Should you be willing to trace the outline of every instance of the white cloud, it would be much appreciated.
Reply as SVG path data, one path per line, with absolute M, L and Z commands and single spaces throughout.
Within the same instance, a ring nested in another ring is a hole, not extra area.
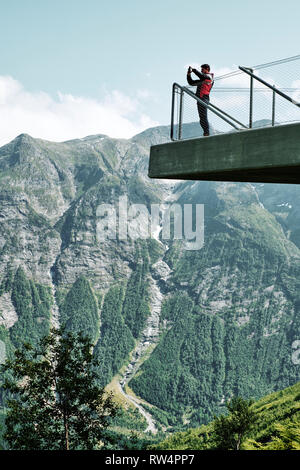
M 250 77 L 245 72 L 239 71 L 238 67 L 230 68 L 223 67 L 216 70 L 215 73 L 215 78 L 217 78 L 216 82 L 215 81 L 215 86 L 223 87 L 242 88 L 249 88 Z M 236 75 L 228 76 L 226 78 L 226 75 L 234 73 L 234 71 L 238 73 Z M 223 76 L 225 77 L 223 78 L 218 79 L 218 78 Z
M 58 92 L 56 100 L 45 92 L 29 92 L 25 90 L 21 83 L 9 76 L 0 76 L 0 145 L 4 145 L 21 133 L 28 133 L 33 137 L 56 141 L 62 141 L 75 138 L 79 138 L 93 134 L 104 134 L 118 138 L 129 138 L 145 129 L 159 124 L 143 113 L 143 100 L 149 96 L 145 90 L 133 99 L 116 90 L 106 93 L 102 101 Z

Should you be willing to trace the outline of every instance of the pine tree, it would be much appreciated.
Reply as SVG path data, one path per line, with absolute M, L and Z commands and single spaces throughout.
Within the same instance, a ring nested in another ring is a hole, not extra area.
M 23 349 L 16 350 L 14 360 L 7 360 L 3 367 L 9 378 L 5 379 L 4 388 L 14 396 L 7 401 L 8 410 L 5 421 L 6 429 L 4 437 L 12 450 L 47 450 L 94 449 L 106 444 L 105 430 L 118 411 L 111 395 L 105 393 L 104 389 L 99 387 L 92 352 L 92 344 L 89 339 L 81 334 L 52 330 L 49 335 L 44 337 L 35 349 L 29 344 L 25 344 Z

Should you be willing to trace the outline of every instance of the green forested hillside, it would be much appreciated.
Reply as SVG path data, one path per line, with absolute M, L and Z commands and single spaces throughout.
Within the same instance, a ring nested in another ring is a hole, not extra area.
M 300 450 L 300 381 L 297 384 L 284 390 L 266 396 L 254 403 L 251 408 L 254 412 L 256 417 L 256 421 L 250 435 L 243 444 L 242 450 Z M 151 449 L 175 449 L 179 450 L 190 449 L 196 450 L 213 449 L 215 446 L 213 428 L 213 421 L 207 425 L 200 428 L 191 429 L 185 432 L 175 433 L 163 441 L 158 444 L 153 445 Z
M 49 332 L 52 302 L 53 300 L 51 294 L 50 289 L 35 282 L 27 278 L 21 266 L 16 271 L 12 281 L 6 282 L 4 290 L 11 294 L 11 300 L 16 312 L 18 316 L 18 321 L 14 324 L 10 330 L 10 338 L 14 347 L 18 348 L 22 346 L 25 341 L 30 341 L 33 345 L 37 344 L 38 340 Z M 10 280 L 10 273 L 8 273 L 9 278 Z
M 194 426 L 198 423 L 207 423 L 224 409 L 224 403 L 232 394 L 256 399 L 273 390 L 283 389 L 299 380 L 299 366 L 291 360 L 293 342 L 298 339 L 300 328 L 299 299 L 299 251 L 283 236 L 281 227 L 273 215 L 267 213 L 256 201 L 256 195 L 242 185 L 231 185 L 215 186 L 206 183 L 205 210 L 205 246 L 199 251 L 178 251 L 178 245 L 174 243 L 166 255 L 169 264 L 173 269 L 169 281 L 172 291 L 162 305 L 160 321 L 168 325 L 157 347 L 129 384 L 136 393 L 169 414 L 171 424 Z M 199 194 L 196 189 L 181 196 L 183 203 L 195 201 Z M 149 380 L 152 386 L 148 387 Z
M 120 369 L 134 346 L 134 338 L 129 328 L 126 324 L 122 312 L 122 308 L 124 300 L 124 288 L 120 287 L 112 287 L 105 296 L 101 317 L 101 337 L 96 344 L 94 353 L 99 361 L 99 365 L 102 379 L 102 384 L 105 386 Z
M 60 307 L 60 312 L 61 324 L 65 326 L 67 330 L 76 332 L 81 331 L 95 341 L 98 336 L 99 326 L 99 318 L 97 301 L 92 291 L 88 281 L 84 276 L 80 276 L 75 282 L 69 291 Z

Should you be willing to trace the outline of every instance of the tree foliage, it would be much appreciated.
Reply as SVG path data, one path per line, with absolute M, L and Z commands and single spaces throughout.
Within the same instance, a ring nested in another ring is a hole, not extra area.
M 280 423 L 276 423 L 275 428 L 275 432 L 272 438 L 269 442 L 263 444 L 258 442 L 254 440 L 250 440 L 251 449 L 264 450 L 300 450 L 300 421 L 295 423 L 291 423 L 284 425 Z
M 240 448 L 243 450 L 300 450 L 300 381 L 298 383 L 284 390 L 267 395 L 252 404 L 249 409 L 255 416 L 250 428 L 243 437 Z M 170 433 L 163 441 L 150 446 L 150 449 L 172 450 L 181 449 L 202 450 L 206 449 L 215 450 L 219 448 L 224 449 L 236 449 L 236 442 L 232 438 L 237 438 L 237 434 L 233 435 L 233 428 L 231 420 L 231 412 L 229 415 L 218 418 L 206 425 L 204 425 L 199 428 L 193 428 L 182 432 Z M 222 431 L 215 432 L 216 428 Z
M 40 338 L 49 333 L 50 327 L 50 320 L 52 301 L 50 294 L 47 288 L 28 279 L 23 269 L 19 267 L 15 274 L 11 288 L 11 299 L 19 319 L 13 326 L 10 331 L 11 340 L 14 346 L 18 348 L 22 346 L 23 342 L 30 340 L 33 345 L 37 344 Z
M 134 339 L 130 330 L 126 324 L 122 315 L 122 306 L 124 295 L 123 288 L 113 286 L 107 293 L 104 299 L 101 315 L 101 322 L 100 337 L 95 347 L 94 353 L 99 362 L 100 379 L 103 386 L 107 384 L 118 371 L 134 346 Z
M 95 340 L 98 334 L 99 324 L 99 319 L 97 302 L 88 281 L 84 276 L 80 276 L 74 283 L 68 293 L 60 309 L 61 318 L 62 324 L 65 324 L 66 329 L 75 333 L 82 332 L 88 336 Z
M 12 398 L 7 400 L 6 431 L 4 437 L 8 444 L 10 449 L 27 450 L 49 450 L 94 449 L 103 444 L 106 440 L 105 431 L 109 424 L 112 417 L 116 415 L 117 409 L 111 394 L 107 394 L 98 384 L 92 352 L 92 344 L 88 337 L 70 332 L 64 332 L 57 330 L 53 330 L 41 340 L 35 349 L 29 343 L 25 344 L 23 349 L 16 350 L 14 360 L 7 360 L 3 367 L 4 371 L 10 372 L 11 378 L 7 377 L 3 387 L 12 394 Z
M 251 430 L 257 418 L 254 411 L 251 409 L 252 401 L 250 400 L 245 400 L 240 397 L 233 397 L 231 401 L 227 403 L 227 408 L 229 412 L 229 416 L 221 416 L 215 419 L 213 425 L 213 429 L 215 434 L 216 448 L 223 450 L 240 450 L 242 443 Z
M 148 278 L 149 268 L 149 254 L 146 246 L 142 244 L 136 244 L 137 248 L 137 261 L 136 266 L 131 275 L 128 281 L 124 301 L 122 313 L 126 324 L 132 333 L 133 337 L 137 339 L 145 324 L 146 319 L 150 315 L 149 300 L 149 282 Z

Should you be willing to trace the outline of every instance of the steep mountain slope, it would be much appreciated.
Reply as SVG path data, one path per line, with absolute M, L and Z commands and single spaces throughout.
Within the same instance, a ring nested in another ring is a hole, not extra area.
M 272 215 L 261 206 L 251 185 L 204 183 L 195 183 L 180 198 L 185 203 L 201 199 L 205 204 L 205 244 L 202 249 L 195 252 L 180 250 L 173 245 L 166 256 L 173 272 L 168 280 L 169 294 L 162 308 L 161 321 L 167 321 L 168 327 L 156 349 L 130 384 L 137 393 L 175 417 L 181 415 L 183 422 L 209 421 L 216 410 L 220 411 L 225 400 L 233 394 L 257 397 L 266 393 L 271 389 L 281 389 L 299 379 L 299 366 L 291 363 L 292 343 L 299 338 L 299 250 L 287 240 L 280 225 Z M 153 385 L 148 387 L 149 380 Z
M 129 140 L 117 140 L 101 135 L 60 143 L 46 142 L 23 134 L 0 150 L 1 220 L 0 241 L 0 343 L 3 357 L 24 340 L 37 339 L 53 324 L 64 323 L 72 330 L 83 330 L 94 338 L 95 352 L 100 361 L 103 386 L 117 376 L 125 393 L 134 393 L 147 402 L 158 426 L 189 426 L 210 421 L 213 415 L 223 410 L 225 401 L 233 394 L 257 397 L 293 384 L 299 380 L 299 365 L 292 361 L 293 343 L 300 339 L 299 287 L 300 259 L 297 236 L 300 221 L 296 212 L 284 218 L 277 213 L 279 205 L 300 198 L 300 188 L 294 187 L 287 201 L 287 187 L 279 185 L 261 185 L 203 182 L 172 182 L 148 180 L 147 176 L 149 145 L 167 141 L 169 129 L 160 127 L 148 130 Z M 163 239 L 158 219 L 151 219 L 152 238 L 147 231 L 154 206 L 166 214 L 172 202 L 184 213 L 186 205 L 204 204 L 204 247 L 196 250 L 188 250 L 184 239 Z M 110 217 L 103 237 L 99 237 L 99 229 L 108 212 Z M 128 223 L 122 226 L 122 210 L 126 212 Z
M 278 185 L 262 184 L 257 184 L 252 186 L 256 189 L 259 198 L 267 210 L 271 212 L 282 226 L 285 233 L 288 238 L 300 248 L 300 202 L 299 197 L 300 197 L 298 185 L 281 185 L 279 190 Z
M 300 446 L 300 437 L 299 433 L 300 417 L 300 382 L 291 387 L 264 397 L 253 404 L 252 408 L 257 418 L 250 436 L 243 445 L 242 449 L 247 450 L 256 450 L 263 446 L 269 445 L 269 450 L 276 450 L 276 437 L 280 439 L 284 430 L 292 430 L 295 432 L 298 428 L 298 435 L 295 441 L 290 440 L 289 445 L 285 450 L 289 450 L 292 448 L 299 450 Z M 191 429 L 185 432 L 175 433 L 160 443 L 152 446 L 153 449 L 166 450 L 209 449 L 213 447 L 214 443 L 212 437 L 212 423 L 197 429 Z

